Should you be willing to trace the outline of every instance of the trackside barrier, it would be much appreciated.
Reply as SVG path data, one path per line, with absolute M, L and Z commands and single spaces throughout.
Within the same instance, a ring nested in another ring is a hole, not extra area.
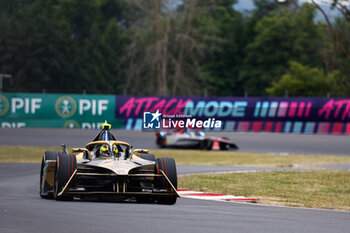
M 350 134 L 350 99 L 340 98 L 246 98 L 224 97 L 215 98 L 191 97 L 130 96 L 59 94 L 8 93 L 7 93 L 1 93 L 0 98 L 0 127 L 27 127 L 82 128 L 93 129 L 98 128 L 106 120 L 112 124 L 114 128 L 120 128 L 142 130 L 144 112 L 160 111 L 164 119 L 171 118 L 195 118 L 203 121 L 209 119 L 222 121 L 222 125 L 214 130 L 223 131 L 260 132 L 271 132 L 305 134 Z
M 153 112 L 159 110 L 162 114 L 163 118 L 174 117 L 190 117 L 203 120 L 208 119 L 221 120 L 223 124 L 216 130 L 223 131 L 258 132 L 270 132 L 304 134 L 350 134 L 350 99 L 338 98 L 240 98 L 228 97 L 216 98 L 190 97 L 124 96 L 116 96 L 116 118 L 125 120 L 125 128 L 130 129 L 141 129 L 143 122 L 143 112 Z
M 43 94 L 21 93 L 4 93 L 0 95 L 0 126 L 9 128 L 32 127 L 74 128 L 82 128 L 91 129 L 100 128 L 100 125 L 106 120 L 111 123 L 112 123 L 114 128 L 122 128 L 124 125 L 124 121 L 115 118 L 115 95 L 98 95 L 56 94 Z

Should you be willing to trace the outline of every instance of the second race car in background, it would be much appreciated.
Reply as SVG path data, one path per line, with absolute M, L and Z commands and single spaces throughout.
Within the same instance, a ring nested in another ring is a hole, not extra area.
M 156 143 L 159 147 L 166 148 L 164 147 L 181 148 L 201 149 L 208 150 L 221 150 L 238 149 L 237 145 L 228 138 L 224 137 L 211 137 L 207 136 L 203 131 L 193 131 L 189 129 L 183 129 L 173 132 L 165 132 L 161 131 L 156 133 Z

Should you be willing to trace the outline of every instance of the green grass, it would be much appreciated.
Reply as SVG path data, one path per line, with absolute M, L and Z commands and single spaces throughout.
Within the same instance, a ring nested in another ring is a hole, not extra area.
M 20 146 L 0 146 L 0 162 L 4 162 L 29 163 L 37 163 L 41 162 L 42 157 L 45 151 L 48 150 L 61 151 L 61 149 L 59 148 L 40 147 Z
M 346 210 L 350 210 L 350 171 L 328 171 L 306 172 L 289 172 L 285 171 L 281 172 L 275 172 L 236 173 L 224 174 L 210 174 L 183 176 L 179 177 L 179 187 L 194 190 L 226 194 L 239 195 L 258 198 L 260 203 L 267 204 L 290 206 Z
M 194 165 L 217 166 L 254 166 L 277 167 L 314 167 L 321 164 L 340 163 L 350 163 L 350 156 L 328 156 L 306 155 L 292 155 L 284 156 L 276 154 L 249 153 L 229 151 L 213 151 L 191 150 L 150 150 L 158 157 L 173 157 L 178 165 Z M 61 151 L 61 148 L 36 147 L 14 146 L 0 146 L 0 162 L 29 162 L 36 163 L 40 162 L 44 151 L 49 150 L 56 150 Z
M 251 153 L 228 151 L 212 151 L 190 150 L 152 150 L 151 153 L 153 153 L 158 157 L 173 157 L 178 165 L 193 165 L 216 166 L 254 166 L 277 167 L 317 167 L 318 165 L 336 163 L 350 163 L 350 156 L 336 156 L 302 155 L 298 154 L 292 155 L 266 154 L 260 153 Z

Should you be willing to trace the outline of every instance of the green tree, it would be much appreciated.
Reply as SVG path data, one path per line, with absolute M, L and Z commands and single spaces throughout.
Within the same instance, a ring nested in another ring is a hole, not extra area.
M 294 60 L 306 65 L 317 66 L 321 64 L 319 52 L 321 32 L 321 27 L 314 22 L 315 9 L 309 4 L 305 4 L 294 11 L 287 8 L 282 8 L 275 11 L 264 17 L 256 24 L 255 31 L 256 35 L 248 45 L 245 51 L 246 56 L 239 77 L 244 84 L 242 88 L 254 95 L 264 95 L 267 87 L 278 77 L 285 73 L 288 68 L 288 62 Z
M 350 56 L 348 56 L 346 50 L 348 50 L 350 45 L 349 41 L 350 35 L 350 25 L 344 17 L 336 17 L 332 23 L 331 27 L 325 23 L 323 29 L 322 42 L 322 46 L 320 49 L 322 55 L 323 65 L 325 72 L 327 73 L 335 71 L 339 71 L 343 78 L 339 85 L 342 87 L 346 87 L 339 92 L 339 96 L 350 96 Z
M 53 0 L 38 0 L 31 2 L 27 1 L 23 1 L 21 7 L 18 7 L 10 19 L 11 30 L 7 36 L 5 33 L 4 37 L 10 36 L 13 40 L 10 55 L 11 59 L 1 65 L 1 70 L 4 67 L 12 67 L 7 72 L 13 74 L 14 88 L 19 91 L 39 91 L 44 88 L 49 89 L 59 89 L 65 86 L 64 80 L 69 78 L 69 68 L 70 64 L 68 59 L 70 46 L 70 39 L 69 26 L 57 9 L 58 7 Z M 0 44 L 0 50 L 8 48 L 6 44 Z
M 0 18 L 0 32 L 1 30 L 0 37 L 0 73 L 7 73 L 12 74 L 15 70 L 15 66 L 14 62 L 16 53 L 18 52 L 17 45 L 19 42 L 17 36 L 16 38 L 16 33 L 12 26 L 12 24 L 9 18 L 5 16 Z
M 237 78 L 240 70 L 244 50 L 243 49 L 246 45 L 247 40 L 244 39 L 245 34 L 244 30 L 245 18 L 240 12 L 235 11 L 232 5 L 236 3 L 236 1 L 222 1 L 222 3 L 218 2 L 214 7 L 210 7 L 210 14 L 201 17 L 197 19 L 204 30 L 211 30 L 211 34 L 214 40 L 209 40 L 204 43 L 208 49 L 202 63 L 203 79 L 205 79 L 207 83 L 207 89 L 210 95 L 221 96 L 226 96 L 238 94 L 241 90 L 240 89 L 241 84 Z
M 314 0 L 311 1 L 314 7 L 323 15 L 325 20 L 339 47 L 344 54 L 348 57 L 350 57 L 350 48 L 349 50 L 350 45 L 350 41 L 348 36 L 344 38 L 345 37 L 342 37 L 338 31 L 334 26 L 331 21 L 324 9 L 320 6 L 318 2 Z M 349 0 L 334 0 L 329 3 L 332 7 L 333 9 L 336 8 L 342 14 L 344 21 L 345 22 L 349 23 L 350 21 L 350 13 Z
M 75 92 L 85 90 L 97 93 L 122 93 L 122 87 L 127 82 L 120 79 L 120 59 L 123 55 L 124 39 L 124 34 L 120 28 L 119 23 L 122 19 L 118 17 L 120 9 L 120 1 L 104 0 L 85 1 L 71 0 L 21 0 L 16 1 L 0 1 L 0 5 L 5 7 L 0 12 L 0 43 L 0 72 L 13 74 L 13 86 L 9 89 L 17 91 L 39 91 L 43 90 L 59 92 Z
M 84 86 L 89 92 L 98 93 L 117 93 L 121 94 L 126 87 L 125 84 L 125 79 L 122 79 L 120 72 L 120 64 L 123 52 L 125 40 L 120 29 L 117 25 L 115 19 L 111 19 L 101 31 L 96 23 L 92 26 L 89 39 L 85 39 L 84 50 L 81 54 L 81 60 L 78 72 L 85 78 Z
M 341 94 L 344 90 L 344 86 L 336 85 L 342 82 L 342 78 L 339 74 L 339 72 L 334 72 L 327 74 L 324 73 L 323 70 L 316 68 L 312 68 L 309 66 L 303 66 L 302 64 L 295 62 L 290 62 L 290 67 L 288 71 L 281 77 L 281 79 L 273 83 L 272 87 L 265 90 L 272 96 L 284 96 L 287 91 L 289 96 L 298 97 L 312 97 L 316 96 L 321 97 L 325 97 L 329 93 L 335 96 Z

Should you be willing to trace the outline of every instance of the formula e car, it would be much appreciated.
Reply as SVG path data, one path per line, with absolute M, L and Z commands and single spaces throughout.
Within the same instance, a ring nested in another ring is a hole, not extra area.
M 238 149 L 237 145 L 230 141 L 230 139 L 223 137 L 209 137 L 202 131 L 192 131 L 188 129 L 183 129 L 171 132 L 156 132 L 156 144 L 162 148 L 166 147 L 181 148 L 190 148 L 195 149 L 197 148 L 207 150 L 221 150 Z
M 147 150 L 143 149 L 134 149 L 127 142 L 117 141 L 115 137 L 110 131 L 111 125 L 106 123 L 102 125 L 102 129 L 93 140 L 83 148 L 72 148 L 72 154 L 69 154 L 64 144 L 62 146 L 63 152 L 55 151 L 46 151 L 42 159 L 40 175 L 40 196 L 45 199 L 66 200 L 80 199 L 87 200 L 94 198 L 100 200 L 125 200 L 141 202 L 156 202 L 160 204 L 175 204 L 176 200 L 179 196 L 177 192 L 177 174 L 175 161 L 171 158 L 157 158 Z

